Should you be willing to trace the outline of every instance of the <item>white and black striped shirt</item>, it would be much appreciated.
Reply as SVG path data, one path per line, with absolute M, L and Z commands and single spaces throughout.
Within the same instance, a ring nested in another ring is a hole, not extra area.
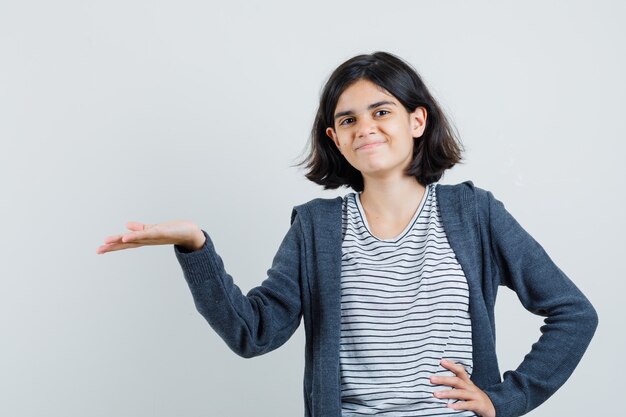
M 455 375 L 440 365 L 440 360 L 444 358 L 463 364 L 470 375 L 472 371 L 471 325 L 468 308 L 469 296 L 466 278 L 446 237 L 438 210 L 435 184 L 429 184 L 418 208 L 403 232 L 393 239 L 379 239 L 372 235 L 358 194 L 354 192 L 343 196 L 343 227 L 341 293 L 341 343 L 340 347 L 342 411 L 342 417 L 370 415 L 405 417 L 442 415 L 475 416 L 471 411 L 460 412 L 444 406 L 456 400 L 436 399 L 432 392 L 452 388 L 445 386 L 434 386 L 428 379 L 433 375 Z

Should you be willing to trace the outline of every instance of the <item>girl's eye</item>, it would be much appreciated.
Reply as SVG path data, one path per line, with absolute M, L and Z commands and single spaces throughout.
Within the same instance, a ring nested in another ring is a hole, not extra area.
M 383 116 L 390 113 L 388 110 L 378 110 L 376 113 L 377 116 Z
M 340 123 L 340 125 L 346 125 L 351 123 L 355 120 L 352 118 L 347 118 L 343 120 Z

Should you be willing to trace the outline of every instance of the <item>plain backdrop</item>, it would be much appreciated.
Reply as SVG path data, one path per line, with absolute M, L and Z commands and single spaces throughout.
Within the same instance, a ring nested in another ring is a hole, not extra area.
M 567 383 L 531 416 L 617 415 L 621 413 L 622 359 L 626 350 L 623 327 L 625 294 L 624 273 L 624 114 L 626 109 L 625 6 L 620 1 L 309 1 L 221 2 L 203 1 L 1 1 L 0 5 L 0 225 L 0 416 L 303 416 L 304 325 L 280 349 L 250 360 L 233 354 L 196 311 L 172 246 L 148 247 L 99 255 L 94 252 L 108 235 L 124 232 L 126 221 L 157 222 L 188 218 L 210 233 L 227 269 L 244 292 L 261 283 L 289 223 L 292 207 L 317 197 L 333 197 L 353 191 L 349 189 L 326 191 L 305 179 L 303 170 L 292 166 L 303 155 L 322 86 L 336 65 L 357 54 L 385 50 L 403 57 L 417 69 L 458 130 L 466 150 L 464 163 L 448 171 L 440 183 L 457 183 L 468 179 L 493 193 L 590 299 L 599 312 L 600 326 L 582 362 Z M 501 370 L 515 368 L 540 334 L 541 319 L 526 312 L 510 290 L 501 289 L 496 314 Z

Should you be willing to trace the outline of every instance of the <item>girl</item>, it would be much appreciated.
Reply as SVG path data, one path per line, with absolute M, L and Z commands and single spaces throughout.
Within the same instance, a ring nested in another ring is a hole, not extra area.
M 468 181 L 455 185 L 437 184 L 445 171 L 461 161 L 461 146 L 440 108 L 414 69 L 398 57 L 381 52 L 353 57 L 334 70 L 323 91 L 312 132 L 311 147 L 306 159 L 307 178 L 329 190 L 348 185 L 355 191 L 333 199 L 315 199 L 293 208 L 290 228 L 282 242 L 263 283 L 244 295 L 227 272 L 208 234 L 190 221 L 178 221 L 150 225 L 134 222 L 126 224 L 130 232 L 106 238 L 98 253 L 149 245 L 172 244 L 198 310 L 235 353 L 248 358 L 268 352 L 284 344 L 304 320 L 306 336 L 304 383 L 305 417 L 358 416 L 368 414 L 391 416 L 436 416 L 450 415 L 498 417 L 521 416 L 541 404 L 566 381 L 583 355 L 597 327 L 597 314 L 588 300 L 492 194 Z M 546 317 L 541 336 L 517 368 L 500 375 L 495 350 L 494 303 L 499 285 L 511 287 L 528 311 Z

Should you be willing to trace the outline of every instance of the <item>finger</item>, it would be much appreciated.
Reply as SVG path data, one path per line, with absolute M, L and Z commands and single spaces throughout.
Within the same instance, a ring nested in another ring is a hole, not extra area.
M 461 364 L 456 363 L 452 361 L 444 359 L 442 359 L 441 364 L 444 367 L 455 373 L 458 377 L 467 382 L 469 382 L 469 377 L 463 365 Z
M 120 247 L 119 249 L 119 244 L 106 244 L 99 246 L 96 251 L 97 254 L 102 254 L 113 251 L 121 249 Z
M 468 385 L 461 379 L 457 377 L 445 376 L 431 376 L 430 379 L 431 383 L 449 386 L 457 388 L 463 388 Z
M 119 235 L 115 235 L 109 236 L 104 239 L 104 243 L 106 244 L 115 243 L 121 243 L 123 235 L 121 234 L 117 234 Z
M 449 398 L 467 401 L 468 400 L 473 400 L 477 399 L 476 394 L 468 390 L 464 389 L 456 389 L 452 390 L 447 390 L 437 391 L 432 394 L 439 399 Z
M 147 243 L 148 239 L 150 239 L 150 243 L 154 243 L 158 244 L 159 240 L 158 231 L 154 228 L 155 224 L 145 224 L 137 222 L 130 222 L 126 225 L 138 229 L 135 231 L 127 234 L 122 237 L 122 242 L 128 242 L 140 240 L 144 243 Z
M 128 244 L 114 244 L 102 245 L 96 250 L 97 254 L 101 254 L 109 252 L 121 250 L 130 248 L 134 248 L 144 246 L 146 245 L 141 244 L 137 244 L 132 243 Z
M 143 244 L 129 243 L 124 243 L 120 244 L 114 243 L 115 244 L 100 245 L 102 246 L 98 247 L 96 253 L 99 254 L 103 254 L 109 252 L 121 250 L 130 248 L 134 248 L 144 246 Z
M 134 231 L 142 231 L 149 228 L 154 225 L 148 225 L 138 222 L 131 221 L 126 224 L 127 229 Z M 124 236 L 133 235 L 131 234 L 119 234 L 115 235 L 112 235 L 105 238 L 104 243 L 121 243 L 127 240 L 122 240 Z
M 134 231 L 142 231 L 149 226 L 144 224 L 140 222 L 131 221 L 126 224 L 127 229 Z M 104 239 L 104 243 L 108 244 L 113 243 L 122 243 L 123 241 L 124 234 L 113 235 L 109 236 Z
M 457 410 L 469 410 L 477 412 L 481 411 L 480 410 L 480 403 L 476 401 L 458 401 L 460 402 L 451 403 L 446 406 L 448 407 Z
M 126 225 L 127 229 L 134 231 L 141 231 L 146 229 L 150 226 L 143 223 L 134 221 L 128 221 Z
M 149 239 L 156 239 L 156 234 L 153 230 L 145 229 L 147 230 L 138 231 L 130 233 L 123 235 L 121 242 L 128 243 L 126 242 L 141 241 L 147 243 Z

